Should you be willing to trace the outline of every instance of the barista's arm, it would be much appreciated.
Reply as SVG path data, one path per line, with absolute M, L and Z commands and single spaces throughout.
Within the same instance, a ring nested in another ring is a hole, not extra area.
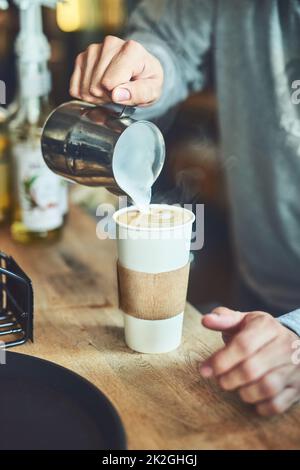
M 202 89 L 207 76 L 208 58 L 211 47 L 215 5 L 215 0 L 153 0 L 141 2 L 131 18 L 125 41 L 111 36 L 106 38 L 102 44 L 94 44 L 78 57 L 71 82 L 70 91 L 72 96 L 95 103 L 100 103 L 112 101 L 126 105 L 150 106 L 154 104 L 151 114 L 162 114 L 181 101 L 190 93 Z
M 199 91 L 205 87 L 209 71 L 210 55 L 212 46 L 213 28 L 215 17 L 215 0 L 167 0 L 163 1 L 159 0 L 150 1 L 144 0 L 132 15 L 126 36 L 135 40 L 141 44 L 159 60 L 164 70 L 164 82 L 161 96 L 159 101 L 146 112 L 148 117 L 164 114 L 169 109 L 175 106 L 193 92 Z

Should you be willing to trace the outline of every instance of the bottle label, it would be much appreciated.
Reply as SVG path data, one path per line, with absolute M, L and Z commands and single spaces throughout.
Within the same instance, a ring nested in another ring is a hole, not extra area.
M 40 232 L 52 230 L 59 228 L 63 222 L 63 218 L 60 199 L 61 195 L 61 183 L 60 178 L 50 171 L 43 160 L 39 143 L 24 142 L 24 143 L 15 145 L 13 151 L 16 164 L 17 178 L 17 188 L 21 213 L 21 220 L 29 231 Z

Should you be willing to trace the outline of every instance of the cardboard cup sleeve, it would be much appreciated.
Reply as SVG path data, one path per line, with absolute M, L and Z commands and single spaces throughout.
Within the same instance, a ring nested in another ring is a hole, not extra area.
M 135 271 L 124 267 L 118 262 L 117 266 L 118 276 L 119 304 L 121 309 L 127 314 L 143 320 L 162 320 L 171 318 L 176 316 L 183 312 L 185 307 L 187 293 L 190 263 L 179 269 L 167 272 L 153 274 Z

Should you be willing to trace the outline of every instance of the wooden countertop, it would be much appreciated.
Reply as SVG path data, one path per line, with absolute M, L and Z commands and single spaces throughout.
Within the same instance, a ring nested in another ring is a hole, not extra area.
M 115 267 L 115 241 L 96 239 L 96 221 L 78 209 L 74 207 L 62 240 L 53 246 L 24 247 L 13 243 L 8 236 L 8 231 L 1 229 L 0 238 L 0 250 L 12 255 L 33 280 L 35 295 L 35 343 L 16 348 L 15 351 L 44 358 L 71 369 L 91 381 L 105 393 L 116 407 L 124 423 L 130 449 L 286 449 L 300 448 L 300 407 L 296 406 L 282 417 L 264 418 L 256 416 L 252 408 L 241 403 L 237 395 L 220 391 L 216 383 L 202 379 L 197 371 L 197 361 L 204 359 L 221 344 L 220 335 L 205 330 L 200 324 L 200 314 L 188 304 L 186 310 L 183 343 L 179 350 L 165 355 L 142 355 L 128 350 L 123 339 L 122 315 L 117 306 Z

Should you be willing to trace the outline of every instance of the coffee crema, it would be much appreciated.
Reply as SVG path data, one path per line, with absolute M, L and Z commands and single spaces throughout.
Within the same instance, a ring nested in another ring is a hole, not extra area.
M 192 214 L 188 211 L 183 208 L 173 208 L 157 207 L 150 207 L 148 212 L 141 212 L 137 210 L 129 210 L 121 214 L 117 218 L 117 222 L 131 227 L 142 228 L 153 228 L 157 229 L 162 228 L 167 228 L 186 224 L 192 220 Z

